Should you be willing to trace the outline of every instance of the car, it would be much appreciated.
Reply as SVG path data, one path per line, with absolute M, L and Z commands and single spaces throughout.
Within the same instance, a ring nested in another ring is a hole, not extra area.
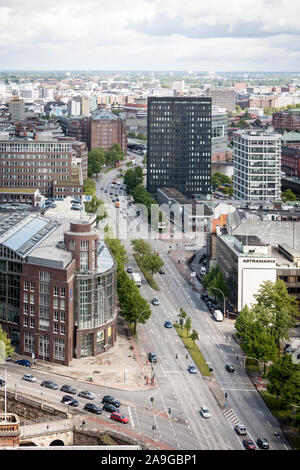
M 110 419 L 120 422 L 125 424 L 129 422 L 129 418 L 125 416 L 120 413 L 115 412 L 111 414 Z
M 42 381 L 40 385 L 43 387 L 48 388 L 54 390 L 58 390 L 59 388 L 59 386 L 55 383 L 54 382 L 49 380 L 44 380 L 46 381 Z
M 23 380 L 34 383 L 37 381 L 36 377 L 31 374 L 24 374 L 22 378 L 22 380 Z
M 80 204 L 82 202 L 81 199 L 80 199 L 75 198 L 71 200 L 71 203 L 78 204 Z
M 79 401 L 74 398 L 68 395 L 64 395 L 61 400 L 61 402 L 66 404 L 67 405 L 73 406 L 75 407 L 79 406 Z
M 153 301 L 151 301 L 154 306 L 159 306 L 160 304 L 160 303 L 157 297 L 156 297 L 151 300 Z
M 159 274 L 165 274 L 165 270 L 163 267 L 161 269 L 160 267 Z
M 25 359 L 20 359 L 22 360 L 16 360 L 15 363 L 19 365 L 22 365 L 27 367 L 31 367 L 31 362 L 29 360 Z
M 256 448 L 255 444 L 252 440 L 248 439 L 244 439 L 243 442 L 243 446 L 244 444 L 245 449 L 250 450 L 255 450 Z
M 55 208 L 58 206 L 54 203 L 53 202 L 50 206 L 50 208 Z
M 106 193 L 109 191 L 106 189 L 103 191 Z
M 97 414 L 101 414 L 102 413 L 102 409 L 96 405 L 91 403 L 86 403 L 84 407 L 84 411 L 86 411 Z
M 93 400 L 95 398 L 94 394 L 88 391 L 80 391 L 78 394 L 79 397 L 85 398 L 91 400 Z
M 200 412 L 201 416 L 205 418 L 209 418 L 211 417 L 210 412 L 207 406 L 203 405 L 202 407 L 201 405 Z
M 208 308 L 211 313 L 212 313 L 216 310 L 215 309 L 213 305 L 212 305 Z
M 258 438 L 256 442 L 258 447 L 262 449 L 269 449 L 269 445 L 268 441 L 264 438 Z
M 112 202 L 116 202 L 116 200 L 114 199 L 112 199 Z
M 226 364 L 225 369 L 229 372 L 230 372 L 234 373 L 235 371 L 235 369 L 233 365 L 231 364 Z
M 190 364 L 188 367 L 188 369 L 189 373 L 194 374 L 196 374 L 197 373 L 197 369 L 195 365 Z
M 121 404 L 119 400 L 116 399 L 112 396 L 107 395 L 103 397 L 102 402 L 103 403 L 110 404 L 116 406 L 117 408 L 120 407 Z
M 111 413 L 116 412 L 118 412 L 118 408 L 115 405 L 107 403 L 104 403 L 103 408 L 101 408 L 105 411 L 107 411 Z
M 150 352 L 149 354 L 148 352 L 148 358 L 149 362 L 153 363 L 157 363 L 157 358 L 155 354 Z
M 234 428 L 237 433 L 237 434 L 241 435 L 245 435 L 247 434 L 247 430 L 245 426 L 243 424 L 239 424 L 234 427 Z
M 71 210 L 81 210 L 81 207 L 78 205 L 73 204 L 71 207 Z
M 104 190 L 104 187 L 101 187 L 101 190 Z
M 69 385 L 63 385 L 60 389 L 60 391 L 67 392 L 67 393 L 76 394 L 77 392 L 77 390 Z
M 208 301 L 209 297 L 208 294 L 202 293 L 201 295 L 201 299 L 205 301 Z
M 164 325 L 166 329 L 167 328 L 172 328 L 173 325 L 172 324 L 170 321 L 165 321 Z
M 5 380 L 4 379 L 0 379 L 0 386 L 4 386 L 5 384 Z

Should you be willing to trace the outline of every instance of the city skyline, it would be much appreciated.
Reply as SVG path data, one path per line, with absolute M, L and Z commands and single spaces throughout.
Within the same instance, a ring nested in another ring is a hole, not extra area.
M 300 11 L 300 5 L 291 0 L 227 1 L 226 6 L 219 0 L 212 0 L 207 6 L 191 0 L 187 2 L 165 1 L 163 5 L 156 0 L 136 0 L 130 3 L 130 8 L 119 0 L 108 2 L 90 0 L 81 5 L 79 1 L 65 1 L 63 5 L 56 0 L 47 5 L 33 0 L 25 5 L 19 0 L 0 0 L 1 45 L 0 54 L 3 70 L 172 70 L 177 71 L 184 70 L 271 71 L 296 72 L 300 57 L 300 28 L 297 22 Z

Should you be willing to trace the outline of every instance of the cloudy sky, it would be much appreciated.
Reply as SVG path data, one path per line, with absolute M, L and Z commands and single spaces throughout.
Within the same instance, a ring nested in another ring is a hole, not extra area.
M 175 70 L 212 71 L 300 71 L 300 0 L 294 0 L 50 0 L 0 0 L 0 70 Z

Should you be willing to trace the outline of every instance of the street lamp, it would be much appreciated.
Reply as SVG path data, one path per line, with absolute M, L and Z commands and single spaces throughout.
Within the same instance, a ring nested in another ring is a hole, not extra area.
M 226 316 L 226 305 L 225 296 L 223 292 L 219 289 L 214 287 L 208 286 L 208 289 L 216 290 L 220 292 L 221 292 L 221 293 L 223 297 L 224 302 L 223 313 L 225 319 Z
M 136 332 L 136 324 L 138 323 L 139 319 L 143 313 L 144 313 L 148 310 L 146 309 L 145 309 L 141 312 L 140 313 L 137 319 L 134 320 L 134 335 Z

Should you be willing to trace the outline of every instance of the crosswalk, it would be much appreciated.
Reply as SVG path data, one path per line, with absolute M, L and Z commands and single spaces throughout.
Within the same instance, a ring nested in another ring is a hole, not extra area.
M 228 408 L 230 409 L 224 409 L 223 412 L 225 416 L 229 422 L 232 426 L 235 426 L 241 423 L 241 422 L 236 414 L 232 408 Z

